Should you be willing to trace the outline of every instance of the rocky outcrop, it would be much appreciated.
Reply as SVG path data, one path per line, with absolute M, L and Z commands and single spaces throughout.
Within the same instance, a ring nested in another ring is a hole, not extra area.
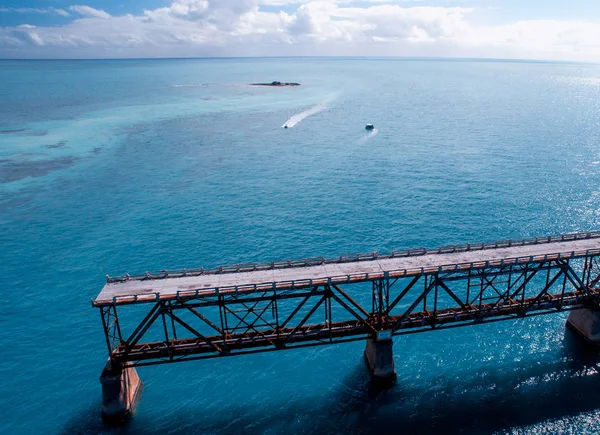
M 255 86 L 272 86 L 276 87 L 291 86 L 298 86 L 301 84 L 297 83 L 283 83 L 278 81 L 274 81 L 270 83 L 253 83 L 250 85 Z

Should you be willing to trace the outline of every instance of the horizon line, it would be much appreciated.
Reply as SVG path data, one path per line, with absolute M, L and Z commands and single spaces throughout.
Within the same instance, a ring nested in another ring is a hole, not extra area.
M 573 60 L 546 59 L 510 58 L 478 57 L 445 57 L 423 56 L 343 56 L 336 55 L 321 56 L 315 56 L 200 56 L 178 57 L 125 57 L 121 58 L 101 57 L 77 58 L 10 58 L 0 58 L 0 61 L 120 61 L 153 60 L 157 61 L 168 60 L 235 60 L 270 59 L 347 59 L 358 60 L 362 59 L 367 60 L 416 60 L 433 61 L 437 60 L 448 61 L 512 62 L 549 63 L 580 64 L 594 65 L 600 63 L 597 61 Z

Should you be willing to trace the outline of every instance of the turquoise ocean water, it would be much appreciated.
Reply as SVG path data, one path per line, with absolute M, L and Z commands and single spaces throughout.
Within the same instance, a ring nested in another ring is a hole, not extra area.
M 208 59 L 202 60 L 58 61 L 0 61 L 0 292 L 0 433 L 101 433 L 99 375 L 106 357 L 100 317 L 90 304 L 108 274 L 339 254 L 534 236 L 600 229 L 600 65 L 487 61 L 324 59 Z M 114 433 L 368 433 L 376 430 L 409 433 L 558 433 L 591 434 L 600 432 L 600 359 L 581 348 L 564 329 L 566 313 L 395 338 L 395 362 L 399 381 L 391 391 L 376 393 L 370 389 L 360 343 L 142 368 L 138 372 L 146 385 L 133 421 Z M 302 82 L 295 88 L 250 88 L 247 83 L 273 80 Z M 375 123 L 374 133 L 363 130 L 366 122 Z

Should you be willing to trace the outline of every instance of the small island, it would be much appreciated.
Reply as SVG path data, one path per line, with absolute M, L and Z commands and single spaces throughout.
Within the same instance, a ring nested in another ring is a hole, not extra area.
M 249 85 L 256 86 L 273 86 L 277 87 L 288 86 L 300 86 L 300 84 L 298 83 L 283 83 L 278 81 L 274 81 L 270 83 L 253 83 Z

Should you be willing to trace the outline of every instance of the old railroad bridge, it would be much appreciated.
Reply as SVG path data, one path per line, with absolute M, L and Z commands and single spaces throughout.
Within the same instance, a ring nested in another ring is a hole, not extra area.
M 120 420 L 132 412 L 141 386 L 135 367 L 149 365 L 338 343 L 366 339 L 365 360 L 375 380 L 395 379 L 392 336 L 572 310 L 566 323 L 587 340 L 600 345 L 600 231 L 522 240 L 449 246 L 433 250 L 414 249 L 386 254 L 371 253 L 327 259 L 321 258 L 177 271 L 168 271 L 140 276 L 109 277 L 105 286 L 92 303 L 100 311 L 108 352 L 108 362 L 101 374 L 104 420 Z

